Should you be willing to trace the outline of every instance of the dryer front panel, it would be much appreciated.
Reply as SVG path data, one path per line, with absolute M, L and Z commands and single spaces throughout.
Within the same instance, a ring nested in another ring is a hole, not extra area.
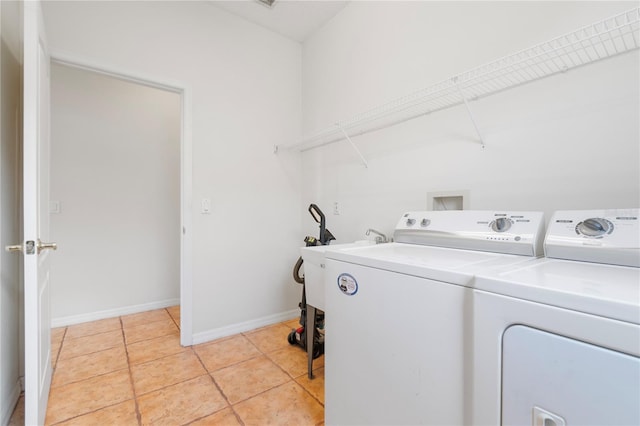
M 508 328 L 503 336 L 502 407 L 502 425 L 551 425 L 555 426 L 572 425 L 640 425 L 640 358 L 525 326 L 517 325 Z

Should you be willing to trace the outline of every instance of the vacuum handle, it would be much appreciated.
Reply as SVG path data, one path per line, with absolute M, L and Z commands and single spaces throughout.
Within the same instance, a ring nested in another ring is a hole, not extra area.
M 322 244 L 325 244 L 324 240 L 326 225 L 325 216 L 317 205 L 311 203 L 308 210 L 316 222 L 320 224 L 320 228 L 319 239 Z

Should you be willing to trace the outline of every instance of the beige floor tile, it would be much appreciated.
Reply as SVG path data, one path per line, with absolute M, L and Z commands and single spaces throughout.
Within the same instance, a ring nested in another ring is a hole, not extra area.
M 59 360 L 65 359 L 96 352 L 118 346 L 123 344 L 123 338 L 121 329 L 77 338 L 70 338 L 66 336 L 62 344 L 62 348 L 59 356 Z
M 76 357 L 64 359 L 59 361 L 53 377 L 52 387 L 60 386 L 88 379 L 92 377 L 105 374 L 111 372 L 128 368 L 127 358 L 124 345 L 120 344 L 119 346 L 102 351 Z
M 288 335 L 291 331 L 291 329 L 284 325 L 280 324 L 275 325 L 263 328 L 250 332 L 244 334 L 256 347 L 264 353 L 266 353 L 285 348 L 289 346 L 287 338 Z
M 126 369 L 79 382 L 54 388 L 50 391 L 46 420 L 45 424 L 53 424 L 128 400 L 133 398 L 133 393 L 129 373 Z
M 25 406 L 24 395 L 21 395 L 16 406 L 14 410 L 7 426 L 25 426 Z
M 190 350 L 190 348 L 181 347 L 179 333 L 177 333 L 127 345 L 127 349 L 129 358 L 129 362 L 133 365 L 143 363 L 171 355 Z
M 63 426 L 106 426 L 110 425 L 117 426 L 138 426 L 138 420 L 134 400 L 129 400 L 122 403 L 118 404 L 71 419 L 71 420 L 57 424 Z
M 125 339 L 128 344 L 163 336 L 172 334 L 180 331 L 174 322 L 171 318 L 167 319 L 134 326 L 124 326 Z
M 65 338 L 75 338 L 87 336 L 100 333 L 104 333 L 109 331 L 120 330 L 121 326 L 120 319 L 116 317 L 74 325 L 68 327 L 68 329 Z
M 297 318 L 250 332 L 187 348 L 180 347 L 179 328 L 180 312 L 179 305 L 174 307 L 51 330 L 54 362 L 56 347 L 60 347 L 57 368 L 54 373 L 46 422 L 68 425 L 137 425 L 139 416 L 143 424 L 165 424 L 222 425 L 226 426 L 282 424 L 301 425 L 322 424 L 324 412 L 324 357 L 314 360 L 314 380 L 306 378 L 306 354 L 300 347 L 288 345 L 287 334 L 299 325 Z M 138 412 L 131 383 L 133 379 L 139 406 Z M 218 385 L 206 374 L 206 370 L 211 372 Z M 24 423 L 18 419 L 18 423 L 12 420 L 11 426 Z M 131 368 L 127 370 L 127 358 Z M 124 333 L 128 342 L 125 346 Z
M 324 417 L 324 409 L 322 405 L 299 385 L 292 381 L 286 383 L 243 402 L 234 405 L 234 409 L 246 426 L 259 425 L 294 425 L 298 426 L 315 425 L 323 421 Z
M 300 327 L 300 322 L 299 324 L 300 319 L 298 316 L 297 318 L 287 321 L 283 322 L 282 324 L 288 328 L 290 332 L 292 329 L 296 329 Z
M 242 426 L 242 425 L 231 408 L 226 408 L 211 415 L 201 419 L 189 424 L 189 426 Z
M 261 355 L 260 351 L 246 338 L 240 334 L 226 339 L 212 342 L 195 346 L 194 349 L 202 361 L 209 372 L 213 372 L 217 370 L 255 357 Z
M 137 396 L 204 375 L 208 374 L 193 351 L 189 350 L 142 364 L 138 364 L 131 367 L 134 386 Z
M 307 354 L 300 346 L 289 346 L 283 349 L 268 353 L 269 357 L 292 377 L 297 377 L 307 372 L 308 368 L 308 361 Z M 316 367 L 316 359 L 313 366 Z
M 121 317 L 122 323 L 124 328 L 128 328 L 146 324 L 154 322 L 159 321 L 170 319 L 170 316 L 166 309 L 158 309 L 156 310 L 149 311 L 123 316 Z
M 216 382 L 231 404 L 244 400 L 289 381 L 290 377 L 285 373 L 275 364 L 265 356 L 261 356 L 217 371 L 212 374 Z
M 143 425 L 182 425 L 207 416 L 216 412 L 227 406 L 227 402 L 217 388 L 208 374 L 189 381 L 180 383 L 142 396 L 138 398 L 140 414 Z
M 169 314 L 179 326 L 180 324 L 180 306 L 174 306 L 166 308 L 166 309 Z
M 318 370 L 314 369 L 314 379 L 309 379 L 306 373 L 294 379 L 309 392 L 313 396 L 324 405 L 324 368 L 319 368 Z

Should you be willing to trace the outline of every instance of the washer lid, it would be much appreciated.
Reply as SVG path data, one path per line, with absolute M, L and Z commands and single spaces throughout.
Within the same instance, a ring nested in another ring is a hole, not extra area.
M 333 259 L 379 269 L 460 285 L 468 285 L 476 273 L 482 270 L 507 266 L 529 261 L 534 258 L 515 255 L 509 255 L 487 252 L 452 249 L 447 248 L 399 243 L 389 243 L 364 247 L 350 248 L 334 251 L 329 247 L 325 253 L 326 259 Z
M 553 259 L 536 259 L 522 264 L 516 268 L 502 268 L 498 270 L 480 272 L 474 281 L 474 288 L 527 300 L 637 324 L 640 324 L 640 268 Z

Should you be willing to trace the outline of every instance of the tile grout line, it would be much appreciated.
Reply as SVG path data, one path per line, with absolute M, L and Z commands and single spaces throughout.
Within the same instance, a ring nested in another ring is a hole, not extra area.
M 241 335 L 247 339 L 262 355 L 268 359 L 274 364 L 283 372 L 289 377 L 291 382 L 300 387 L 312 398 L 320 404 L 323 408 L 323 414 L 325 405 L 304 386 L 296 380 L 296 378 L 282 367 L 281 367 L 279 363 L 268 354 L 279 351 L 279 349 L 268 352 L 262 350 L 243 332 Z M 267 392 L 274 389 L 287 383 L 285 382 L 268 389 L 242 401 L 238 401 L 237 403 L 240 403 L 249 399 Z M 276 325 L 281 324 L 286 325 L 286 322 L 275 324 Z M 297 377 L 302 377 L 307 373 L 304 373 Z M 247 332 L 249 333 L 254 332 L 253 331 Z M 236 363 L 236 365 L 240 363 Z
M 53 368 L 54 372 L 57 366 L 61 352 L 62 352 L 62 348 L 65 342 L 65 338 L 68 330 L 68 327 L 65 327 L 60 343 L 56 356 L 55 363 Z
M 238 421 L 242 426 L 246 426 L 244 422 L 234 408 L 233 404 L 231 404 L 228 398 L 213 376 L 213 373 L 209 371 L 195 349 L 191 345 L 190 348 L 212 381 L 214 385 L 223 397 L 227 403 L 229 407 Z M 223 410 L 221 409 L 212 413 L 208 415 L 214 414 Z M 200 419 L 196 419 L 195 421 Z
M 76 385 L 82 382 L 96 378 L 102 377 L 110 374 L 123 371 L 127 369 L 127 367 L 125 367 L 115 370 L 114 370 L 99 374 L 95 374 L 89 377 L 77 380 L 59 385 L 55 386 L 52 386 L 51 389 L 54 389 L 63 387 L 67 386 Z
M 58 425 L 69 421 L 70 420 L 82 417 L 86 415 L 100 411 L 106 408 L 112 407 L 117 405 L 122 402 L 118 402 L 113 404 L 102 407 L 83 413 L 78 414 L 68 418 L 62 419 L 56 423 L 52 423 L 50 426 Z M 64 384 L 59 386 L 53 387 L 51 389 L 59 388 L 64 386 L 75 385 L 83 381 L 91 379 L 95 377 L 99 377 L 119 371 L 123 371 L 124 368 L 118 370 L 112 371 L 105 373 L 92 376 L 92 377 Z M 63 344 L 66 339 L 67 332 L 69 327 L 65 327 L 59 351 L 58 353 L 58 357 L 61 352 Z M 80 336 L 83 337 L 97 335 L 103 333 L 96 333 L 85 336 Z M 52 374 L 54 375 L 57 372 L 55 367 Z M 102 351 L 91 352 L 90 354 L 101 352 Z M 72 359 L 77 357 L 71 357 L 66 359 Z M 107 348 L 106 351 L 113 348 Z M 116 329 L 107 332 L 112 332 Z M 73 340 L 73 337 L 68 339 Z M 53 375 L 52 377 L 52 383 L 53 381 Z M 50 408 L 48 406 L 47 410 Z M 78 357 L 83 355 L 79 355 Z M 126 352 L 126 346 L 125 349 Z
M 180 329 L 180 325 L 169 311 L 168 308 L 164 308 L 167 313 L 177 327 L 179 331 Z
M 270 352 L 265 352 L 255 345 L 251 339 L 243 333 L 240 333 L 261 353 L 268 359 L 272 362 L 286 374 L 291 378 L 291 381 L 302 388 L 303 390 L 323 407 L 323 412 L 324 410 L 325 404 L 321 401 L 314 395 L 304 386 L 296 380 L 294 376 L 282 368 L 278 362 L 268 354 L 279 350 L 275 350 Z M 302 377 L 307 374 L 306 372 L 301 375 L 296 377 Z M 286 325 L 286 322 L 278 323 L 279 324 Z M 324 368 L 325 367 L 320 367 L 317 369 Z M 269 389 L 270 390 L 276 387 Z M 260 393 L 267 392 L 265 391 Z
M 129 356 L 128 348 L 124 331 L 124 326 L 122 321 L 122 317 L 119 317 L 120 322 L 123 341 L 125 349 L 125 352 L 127 360 L 127 364 L 129 375 L 130 382 L 132 390 L 136 416 L 138 422 L 138 426 L 142 425 L 141 413 L 140 411 L 133 378 L 131 364 Z
M 71 337 L 66 337 L 69 327 L 65 327 L 66 329 L 64 333 L 64 337 L 59 349 L 58 356 L 56 360 L 56 365 L 61 360 L 60 357 L 62 353 L 62 349 L 64 345 L 67 340 L 71 341 L 83 338 L 86 338 L 100 335 L 101 334 L 113 333 L 120 330 L 115 329 L 102 332 L 96 333 L 78 337 L 75 338 Z M 94 354 L 99 352 L 117 347 L 118 346 L 110 346 L 91 352 L 83 353 L 62 359 L 63 360 L 68 360 L 82 356 Z

